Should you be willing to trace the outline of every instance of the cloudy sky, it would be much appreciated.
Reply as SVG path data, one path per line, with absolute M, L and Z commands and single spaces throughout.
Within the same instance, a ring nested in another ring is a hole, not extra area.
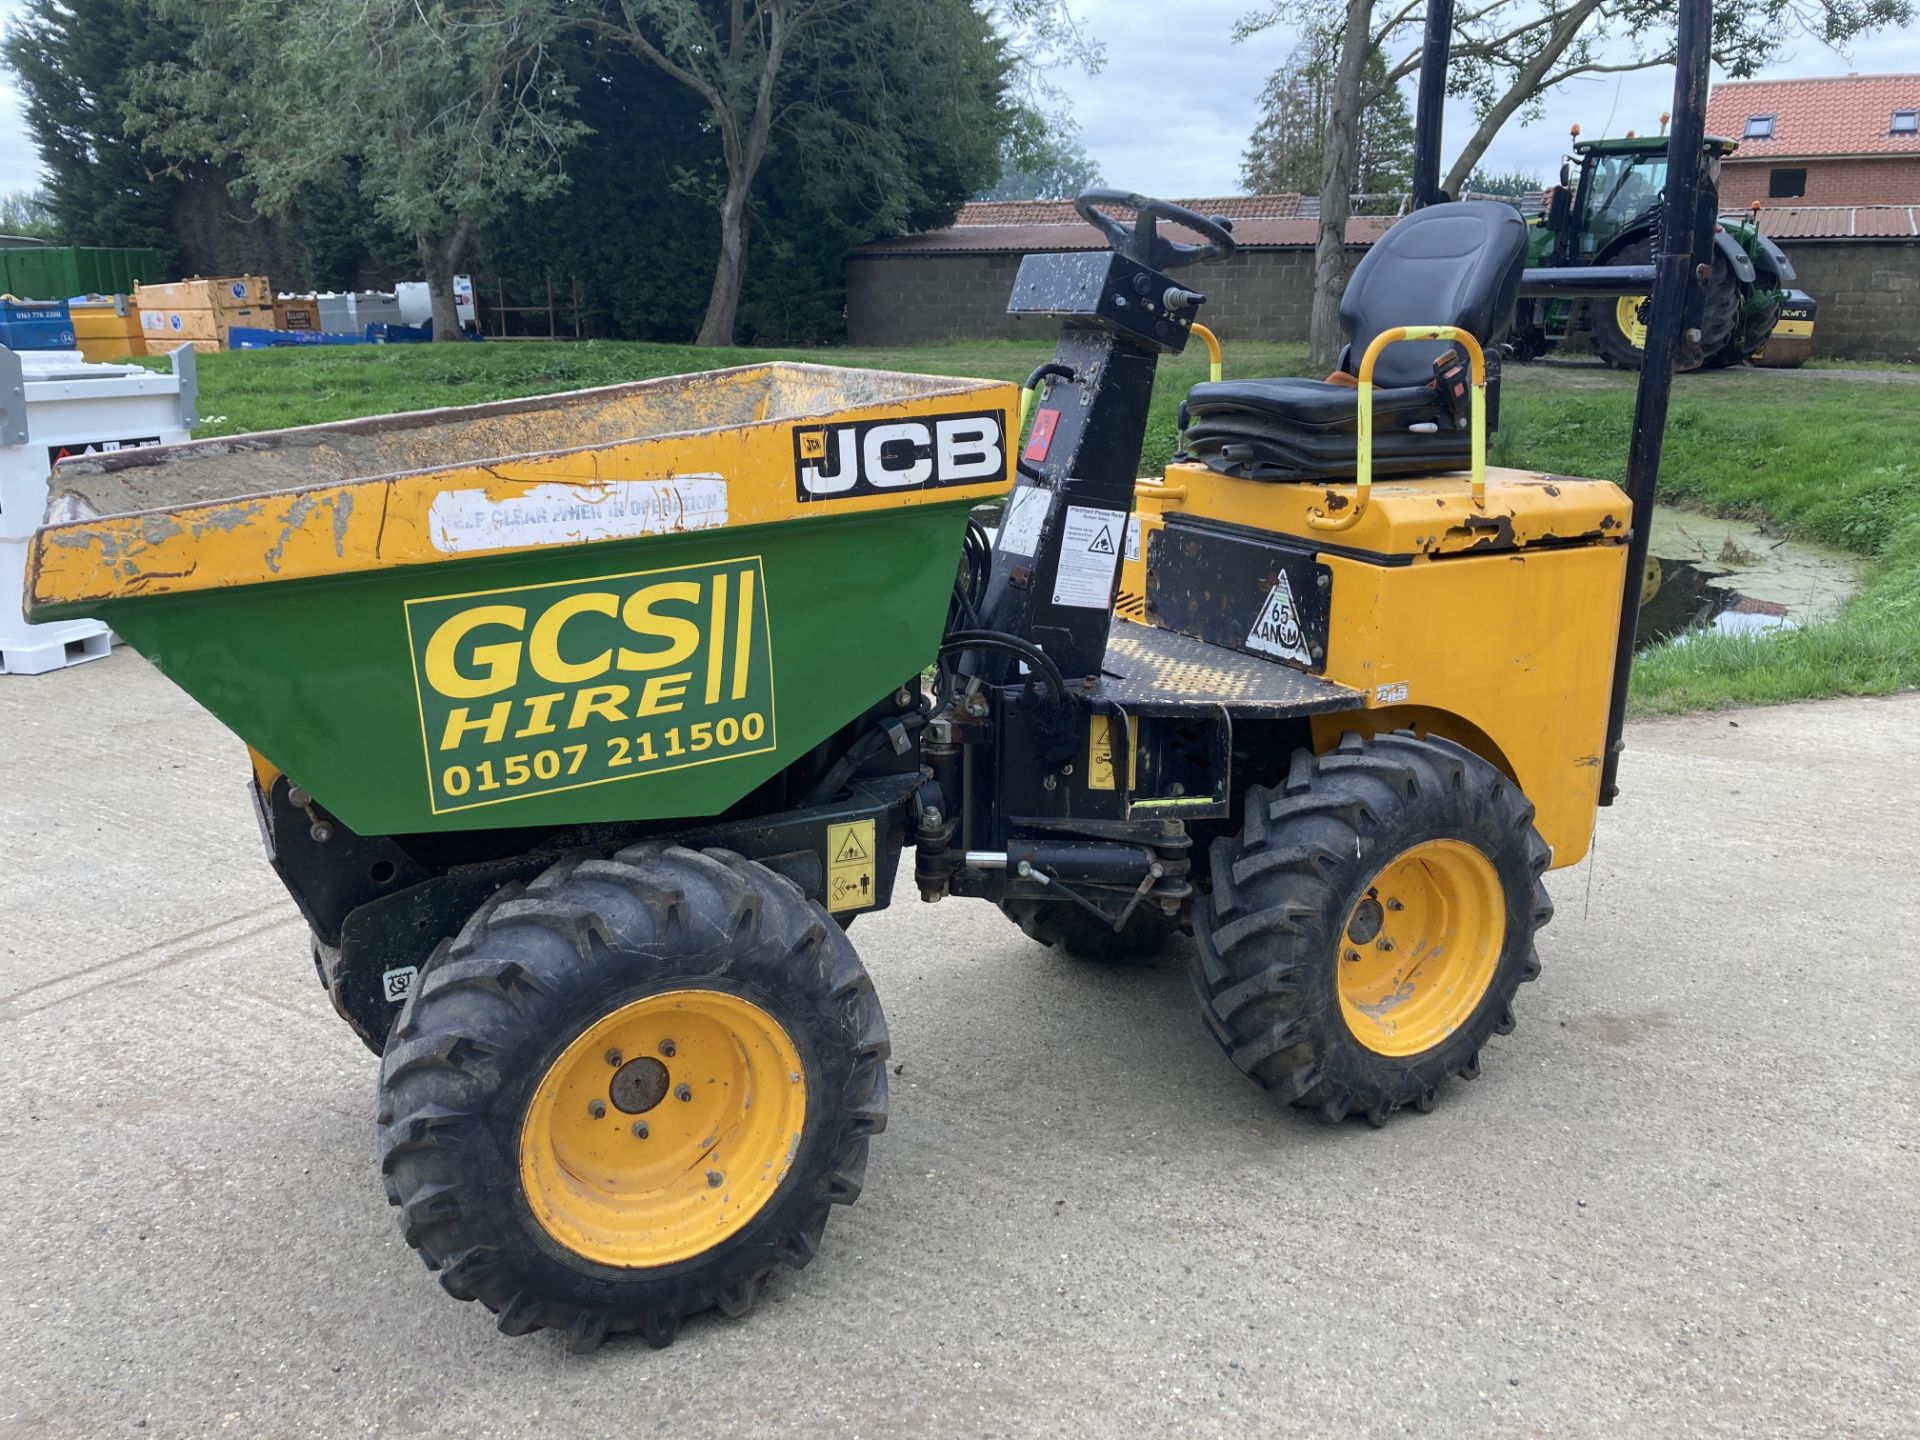
M 1065 72 L 1055 76 L 1082 128 L 1082 138 L 1110 184 L 1175 198 L 1235 194 L 1242 149 L 1254 123 L 1256 100 L 1267 76 L 1285 57 L 1293 37 L 1276 29 L 1238 46 L 1229 40 L 1232 26 L 1254 0 L 1185 0 L 1176 8 L 1160 0 L 1077 0 L 1074 7 L 1106 47 L 1107 63 L 1097 77 Z M 1569 124 L 1579 122 L 1586 136 L 1654 129 L 1671 96 L 1671 71 L 1649 71 L 1573 82 L 1548 99 L 1543 118 L 1531 126 L 1509 125 L 1483 162 L 1488 168 L 1550 175 L 1564 150 Z M 1920 71 L 1920 31 L 1871 35 L 1840 55 L 1811 39 L 1796 36 L 1764 75 Z M 38 159 L 25 133 L 18 94 L 0 71 L 0 192 L 32 186 L 39 177 Z M 1448 134 L 1462 141 L 1471 130 L 1464 107 L 1452 107 L 1447 118 Z M 21 13 L 22 0 L 0 0 L 0 23 Z

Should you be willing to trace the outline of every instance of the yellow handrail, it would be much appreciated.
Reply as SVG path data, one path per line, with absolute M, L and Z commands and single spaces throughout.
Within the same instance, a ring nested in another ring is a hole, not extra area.
M 1221 346 L 1215 334 L 1205 325 L 1195 322 L 1190 325 L 1191 333 L 1201 339 L 1209 352 L 1210 360 L 1210 381 L 1217 382 L 1221 381 L 1223 374 Z
M 1347 530 L 1358 522 L 1367 506 L 1372 476 L 1373 421 L 1372 408 L 1372 377 L 1379 355 L 1392 343 L 1408 340 L 1449 340 L 1463 345 L 1469 357 L 1472 389 L 1470 400 L 1470 476 L 1472 500 L 1476 507 L 1485 508 L 1485 402 L 1486 376 L 1484 351 L 1476 339 L 1466 331 L 1450 325 L 1393 327 L 1379 333 L 1366 348 L 1358 371 L 1355 493 L 1351 505 L 1336 518 L 1318 510 L 1308 516 L 1312 528 L 1330 531 Z

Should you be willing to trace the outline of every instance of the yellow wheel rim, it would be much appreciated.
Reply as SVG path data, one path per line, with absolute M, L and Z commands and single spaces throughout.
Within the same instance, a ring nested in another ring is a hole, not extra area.
M 1635 349 L 1645 349 L 1647 329 L 1646 314 L 1650 296 L 1621 296 L 1616 303 L 1616 322 L 1621 332 Z
M 1457 840 L 1432 840 L 1407 849 L 1382 868 L 1346 918 L 1338 964 L 1338 991 L 1343 1016 L 1352 1035 L 1369 1050 L 1396 1058 L 1420 1054 L 1441 1043 L 1472 1015 L 1491 984 L 1505 940 L 1506 922 L 1503 887 L 1490 861 L 1477 848 Z
M 525 1114 L 520 1145 L 521 1182 L 533 1215 L 555 1241 L 578 1255 L 613 1267 L 657 1267 L 700 1255 L 739 1231 L 771 1200 L 794 1161 L 804 1128 L 807 1098 L 802 1061 L 785 1028 L 760 1006 L 726 991 L 686 989 L 651 996 L 610 1011 L 567 1046 L 542 1077 Z

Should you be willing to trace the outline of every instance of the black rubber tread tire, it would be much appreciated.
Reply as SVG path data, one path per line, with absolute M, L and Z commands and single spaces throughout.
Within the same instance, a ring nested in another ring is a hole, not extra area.
M 1739 326 L 1731 339 L 1707 362 L 1709 368 L 1730 368 L 1745 364 L 1748 357 L 1765 343 L 1778 321 L 1779 303 L 1778 298 Z
M 396 1021 L 382 1067 L 379 1141 L 389 1201 L 400 1209 L 403 1235 L 454 1298 L 481 1301 L 510 1335 L 547 1327 L 566 1331 L 575 1352 L 591 1351 L 609 1334 L 638 1330 L 656 1348 L 670 1344 L 683 1318 L 712 1307 L 737 1317 L 751 1308 L 761 1281 L 778 1263 L 798 1269 L 814 1258 L 831 1206 L 851 1204 L 861 1191 L 870 1138 L 885 1128 L 889 1040 L 872 983 L 841 928 L 789 880 L 732 852 L 654 845 L 626 849 L 609 859 L 588 855 L 562 859 L 529 884 L 504 887 L 428 962 Z M 745 1227 L 698 1257 L 644 1271 L 609 1267 L 565 1251 L 532 1217 L 520 1185 L 517 1143 L 526 1104 L 554 1058 L 594 1020 L 623 1003 L 690 984 L 741 993 L 779 1019 L 800 1052 L 808 1085 L 808 1113 L 799 1149 L 781 1189 Z
M 1532 825 L 1533 808 L 1514 784 L 1488 763 L 1452 741 L 1397 732 L 1367 739 L 1351 732 L 1327 755 L 1297 751 L 1283 785 L 1249 789 L 1241 833 L 1214 841 L 1210 854 L 1212 890 L 1195 922 L 1196 947 L 1190 970 L 1206 1023 L 1235 1065 L 1264 1087 L 1334 1124 L 1356 1111 L 1377 1126 L 1403 1104 L 1429 1110 L 1448 1076 L 1476 1077 L 1486 1041 L 1515 1027 L 1512 1005 L 1518 986 L 1539 974 L 1533 935 L 1553 915 L 1542 877 L 1551 853 Z M 1440 1044 L 1408 1058 L 1380 1055 L 1357 1042 L 1341 1017 L 1336 976 L 1346 918 L 1384 862 L 1413 845 L 1436 837 L 1466 840 L 1490 859 L 1507 895 L 1507 938 L 1488 989 L 1474 1013 Z
M 1180 921 L 1142 903 L 1118 933 L 1071 901 L 1053 901 L 1023 897 L 1000 901 L 999 909 L 1033 940 L 1089 963 L 1117 966 L 1145 964 L 1165 953 L 1183 928 Z
M 1740 299 L 1739 284 L 1725 256 L 1716 250 L 1704 300 L 1700 343 L 1681 340 L 1676 360 L 1676 371 L 1684 373 L 1699 369 L 1728 343 L 1738 323 Z M 1614 320 L 1614 299 L 1588 301 L 1588 327 L 1596 352 L 1612 367 L 1637 372 L 1645 352 L 1633 345 Z M 1608 264 L 1629 265 L 1653 263 L 1652 240 L 1646 238 L 1628 245 L 1609 259 Z

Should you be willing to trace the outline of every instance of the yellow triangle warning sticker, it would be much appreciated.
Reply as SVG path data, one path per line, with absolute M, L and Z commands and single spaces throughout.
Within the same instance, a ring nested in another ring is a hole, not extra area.
M 874 862 L 876 843 L 876 820 L 868 819 L 832 824 L 827 827 L 827 853 L 829 857 L 826 902 L 829 912 L 872 907 L 878 900 Z

